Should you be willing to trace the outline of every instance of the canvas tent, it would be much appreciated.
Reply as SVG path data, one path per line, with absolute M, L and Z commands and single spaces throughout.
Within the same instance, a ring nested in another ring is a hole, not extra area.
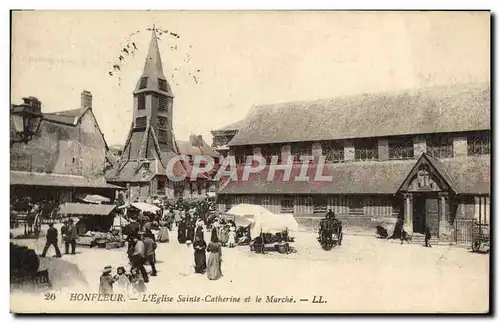
M 116 205 L 97 204 L 73 203 L 66 203 L 61 205 L 59 212 L 64 215 L 81 216 L 80 220 L 76 224 L 79 235 L 82 235 L 89 231 L 93 231 L 106 232 L 110 230 L 113 224 L 114 218 L 114 210 L 116 209 Z
M 247 220 L 251 225 L 251 234 L 252 238 L 260 235 L 261 231 L 264 233 L 274 233 L 286 230 L 291 231 L 298 231 L 298 224 L 293 215 L 294 214 L 276 214 L 259 205 L 247 204 L 238 204 L 231 208 L 227 213 L 228 215 L 232 215 L 236 218 L 242 218 Z
M 251 229 L 251 234 L 252 238 L 259 236 L 261 233 L 275 233 L 287 230 L 292 232 L 298 230 L 298 224 L 293 215 L 294 214 L 261 214 L 256 216 L 255 220 L 252 224 Z
M 239 215 L 232 215 L 228 214 L 224 217 L 226 221 L 234 221 L 235 225 L 238 227 L 248 227 L 252 222 L 251 220 L 243 216 Z
M 140 202 L 130 204 L 135 208 L 138 209 L 141 211 L 146 212 L 155 213 L 160 210 L 160 208 L 154 205 L 148 203 Z
M 230 209 L 230 210 L 226 212 L 226 214 L 236 216 L 241 216 L 248 219 L 249 221 L 253 223 L 255 218 L 260 215 L 273 215 L 273 213 L 267 209 L 259 205 L 247 204 L 239 204 L 234 206 Z
M 87 195 L 84 197 L 79 199 L 83 201 L 83 202 L 95 204 L 108 203 L 110 203 L 111 200 L 108 198 L 98 195 Z

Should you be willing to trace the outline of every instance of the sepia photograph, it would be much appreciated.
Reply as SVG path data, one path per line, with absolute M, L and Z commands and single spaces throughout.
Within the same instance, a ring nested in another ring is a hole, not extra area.
M 11 10 L 10 63 L 10 312 L 18 314 L 150 314 L 253 314 L 425 314 L 487 314 L 492 311 L 490 282 L 491 200 L 491 11 L 336 11 L 332 10 L 286 11 L 113 11 Z

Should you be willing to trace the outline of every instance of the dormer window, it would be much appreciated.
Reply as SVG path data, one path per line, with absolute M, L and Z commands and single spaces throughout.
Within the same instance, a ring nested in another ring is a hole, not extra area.
M 138 88 L 142 89 L 146 88 L 148 83 L 148 77 L 142 77 L 140 80 L 140 87 Z
M 165 80 L 158 78 L 158 84 L 159 90 L 167 92 L 167 84 L 166 80 Z

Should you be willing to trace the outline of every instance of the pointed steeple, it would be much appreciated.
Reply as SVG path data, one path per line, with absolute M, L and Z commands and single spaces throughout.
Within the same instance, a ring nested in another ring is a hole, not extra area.
M 152 91 L 160 93 L 173 97 L 173 94 L 171 88 L 164 75 L 162 63 L 155 26 L 153 24 L 152 34 L 146 59 L 142 75 L 138 81 L 134 93 L 135 94 L 143 92 L 148 92 Z

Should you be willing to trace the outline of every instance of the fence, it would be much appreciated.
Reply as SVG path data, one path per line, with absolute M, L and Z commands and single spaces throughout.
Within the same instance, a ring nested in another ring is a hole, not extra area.
M 455 240 L 457 244 L 468 245 L 472 243 L 472 234 L 473 220 L 469 218 L 456 218 L 455 221 Z

